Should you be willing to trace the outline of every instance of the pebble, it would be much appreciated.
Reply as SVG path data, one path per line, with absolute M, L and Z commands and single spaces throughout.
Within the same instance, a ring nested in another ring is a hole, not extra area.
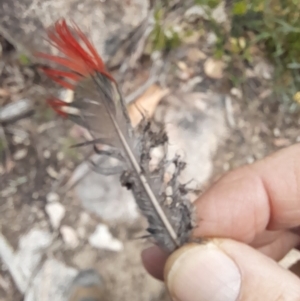
M 53 203 L 50 203 L 46 205 L 45 209 L 47 214 L 48 214 L 50 221 L 51 224 L 54 229 L 58 229 L 58 226 L 59 228 L 61 222 L 65 215 L 65 211 L 66 211 L 63 205 L 57 202 Z
M 264 79 L 268 80 L 272 79 L 274 71 L 274 67 L 265 61 L 263 60 L 261 60 L 255 65 L 254 70 L 254 71 L 256 75 L 257 76 Z
M 212 17 L 217 23 L 222 24 L 220 23 L 225 23 L 227 20 L 227 16 L 225 8 L 225 1 L 222 1 L 212 12 Z
M 59 202 L 60 198 L 58 194 L 54 192 L 49 192 L 46 197 L 47 201 L 47 202 L 52 203 Z
M 202 18 L 205 19 L 209 19 L 209 17 L 207 13 L 207 7 L 202 6 L 198 5 L 195 5 L 191 7 L 185 12 L 184 17 L 190 22 L 194 22 Z
M 11 121 L 25 115 L 33 110 L 33 103 L 31 100 L 27 99 L 20 99 L 20 100 L 10 103 L 0 108 L 0 122 L 2 122 L 2 123 Z
M 100 249 L 104 249 L 117 252 L 122 251 L 124 247 L 123 246 L 122 242 L 112 236 L 107 226 L 103 224 L 99 224 L 96 228 L 95 232 L 89 237 L 89 241 L 90 245 L 96 248 Z
M 207 76 L 214 79 L 220 79 L 223 77 L 223 73 L 225 65 L 223 61 L 214 59 L 215 58 L 209 58 L 205 61 L 204 66 L 204 71 Z
M 59 174 L 58 173 L 52 166 L 48 166 L 46 169 L 46 171 L 50 177 L 54 179 L 58 179 L 59 178 Z
M 273 133 L 275 137 L 279 137 L 281 134 L 280 129 L 278 128 L 274 128 L 273 131 Z
M 74 249 L 75 248 L 79 245 L 79 240 L 75 231 L 72 227 L 65 225 L 63 225 L 60 230 L 63 240 L 69 247 Z
M 239 99 L 242 99 L 243 95 L 241 90 L 235 87 L 233 87 L 230 91 L 231 94 Z
M 49 150 L 45 150 L 43 153 L 43 155 L 45 159 L 49 159 L 51 155 L 51 152 Z
M 187 53 L 187 59 L 191 62 L 195 63 L 201 61 L 199 60 L 203 60 L 207 58 L 207 55 L 196 47 L 193 47 L 189 49 Z
M 207 44 L 210 46 L 214 46 L 216 43 L 218 39 L 216 34 L 213 32 L 209 32 L 207 35 Z
M 15 152 L 13 156 L 14 160 L 18 161 L 16 160 L 20 160 L 24 158 L 25 158 L 28 152 L 28 150 L 24 148 L 25 149 L 21 149 L 17 151 L 16 150 L 16 154 Z

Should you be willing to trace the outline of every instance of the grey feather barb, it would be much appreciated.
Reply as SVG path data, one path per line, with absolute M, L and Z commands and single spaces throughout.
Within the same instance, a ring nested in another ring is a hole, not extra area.
M 74 91 L 74 100 L 70 103 L 65 103 L 61 100 L 54 99 L 48 101 L 58 113 L 66 116 L 74 122 L 84 127 L 89 131 L 92 138 L 86 145 L 93 145 L 96 153 L 110 155 L 108 150 L 103 151 L 102 147 L 112 150 L 112 157 L 118 160 L 119 166 L 112 168 L 112 173 L 119 173 L 121 184 L 131 190 L 141 213 L 146 217 L 149 226 L 147 230 L 154 240 L 156 244 L 168 252 L 172 252 L 186 243 L 191 241 L 191 233 L 194 226 L 193 207 L 188 196 L 188 191 L 179 181 L 178 176 L 185 166 L 177 157 L 171 162 L 166 161 L 166 150 L 163 158 L 153 171 L 150 164 L 152 149 L 158 147 L 166 149 L 168 141 L 167 134 L 162 126 L 155 131 L 152 124 L 145 117 L 136 128 L 132 127 L 124 101 L 117 84 L 110 74 L 106 72 L 103 66 L 94 64 L 95 60 L 101 60 L 99 56 L 92 51 L 88 52 L 89 46 L 86 38 L 82 36 L 82 32 L 75 26 L 75 31 L 85 45 L 85 52 L 78 51 L 79 43 L 66 24 L 61 23 L 62 31 L 56 30 L 59 24 L 55 26 L 56 43 L 58 38 L 69 45 L 61 47 L 61 51 L 66 53 L 66 47 L 69 54 L 73 52 L 77 62 L 80 58 L 86 65 L 82 72 L 76 72 L 81 74 L 80 80 L 76 78 L 75 84 L 72 86 Z M 176 168 L 169 181 L 165 182 L 166 169 L 171 163 Z M 52 75 L 56 72 L 63 77 L 72 79 L 73 71 L 70 67 L 72 76 L 64 77 L 67 73 L 62 73 L 56 69 L 48 69 L 44 70 Z M 110 171 L 103 169 L 103 174 L 110 175 Z M 59 61 L 52 57 L 51 61 Z M 57 80 L 61 85 L 61 77 Z M 50 59 L 47 55 L 40 56 Z

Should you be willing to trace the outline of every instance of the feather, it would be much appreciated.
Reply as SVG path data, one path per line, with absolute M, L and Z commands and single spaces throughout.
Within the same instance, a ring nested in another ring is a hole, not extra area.
M 94 47 L 83 33 L 75 24 L 70 28 L 63 18 L 55 24 L 54 28 L 49 31 L 48 36 L 52 45 L 56 47 L 65 57 L 54 56 L 47 54 L 39 53 L 38 56 L 53 62 L 67 70 L 62 70 L 57 68 L 43 67 L 42 70 L 57 83 L 66 88 L 74 90 L 74 102 L 68 103 L 53 97 L 48 100 L 49 105 L 60 115 L 69 118 L 76 123 L 88 129 L 93 139 L 86 144 L 97 144 L 101 143 L 111 147 L 120 159 L 120 165 L 116 168 L 103 170 L 103 173 L 108 174 L 116 172 L 120 173 L 121 184 L 131 190 L 142 213 L 147 219 L 149 224 L 148 231 L 158 245 L 167 251 L 171 252 L 190 240 L 190 234 L 193 227 L 192 207 L 190 203 L 185 189 L 181 189 L 178 180 L 178 175 L 185 166 L 176 157 L 173 162 L 175 171 L 168 185 L 171 185 L 172 194 L 171 199 L 166 193 L 166 186 L 164 182 L 166 163 L 164 158 L 157 169 L 151 171 L 150 164 L 151 157 L 150 152 L 155 147 L 167 145 L 167 138 L 163 128 L 157 132 L 153 131 L 149 122 L 145 118 L 136 129 L 131 125 L 127 110 L 117 84 L 112 76 L 108 73 L 103 62 Z

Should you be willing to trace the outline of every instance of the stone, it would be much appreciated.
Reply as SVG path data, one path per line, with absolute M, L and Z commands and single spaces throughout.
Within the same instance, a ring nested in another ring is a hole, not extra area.
M 83 161 L 75 170 L 72 176 L 72 184 L 78 182 L 75 188 L 75 193 L 81 202 L 83 207 L 94 214 L 98 215 L 102 219 L 107 222 L 120 223 L 125 222 L 130 224 L 134 222 L 140 215 L 137 209 L 137 206 L 131 192 L 121 186 L 120 182 L 119 175 L 107 176 L 101 175 L 91 170 L 90 165 Z M 97 158 L 96 154 L 91 159 Z
M 66 225 L 62 225 L 64 226 L 61 226 L 60 230 L 62 237 L 62 238 L 66 245 L 73 249 L 79 246 L 79 240 L 75 231 L 72 227 Z
M 12 121 L 20 118 L 27 115 L 28 114 L 33 111 L 33 103 L 31 100 L 27 99 L 20 99 L 20 100 L 13 102 L 10 103 L 0 108 L 0 123 L 4 123 Z M 1 35 L 1 31 L 0 29 L 0 33 Z M 1 17 L 1 12 L 0 15 Z
M 217 60 L 213 58 L 209 58 L 205 61 L 204 66 L 204 71 L 207 76 L 214 79 L 220 79 L 223 77 L 223 73 L 225 66 L 224 62 L 220 60 Z
M 28 287 L 28 285 L 36 269 L 40 263 L 46 248 L 50 246 L 52 239 L 51 235 L 47 232 L 39 229 L 34 228 L 28 233 L 20 238 L 18 249 L 15 252 L 5 237 L 0 233 L 0 255 L 1 261 L 5 264 L 9 271 L 17 287 L 21 293 L 25 293 Z
M 27 155 L 28 151 L 26 148 L 22 148 L 24 149 L 21 149 L 15 152 L 13 156 L 14 160 L 20 160 L 24 159 Z
M 123 246 L 122 242 L 112 236 L 107 226 L 103 224 L 99 224 L 96 228 L 95 232 L 89 237 L 89 241 L 90 245 L 96 248 L 100 249 L 104 249 L 117 252 L 123 250 Z
M 191 47 L 193 48 L 189 48 L 187 52 L 187 58 L 190 62 L 195 63 L 196 63 L 207 58 L 207 55 L 199 49 L 196 47 Z
M 213 165 L 212 159 L 219 145 L 228 135 L 228 129 L 224 112 L 224 96 L 216 93 L 203 93 L 194 92 L 190 93 L 185 93 L 174 95 L 170 95 L 166 100 L 167 106 L 161 106 L 157 111 L 155 119 L 159 122 L 164 122 L 169 138 L 168 152 L 167 159 L 172 160 L 176 155 L 180 155 L 183 161 L 187 163 L 186 167 L 182 172 L 180 179 L 180 183 L 189 183 L 188 187 L 192 188 L 201 189 L 202 185 L 206 184 L 212 175 Z
M 210 9 L 206 6 L 195 5 L 191 7 L 185 12 L 184 16 L 188 22 L 194 22 L 202 18 L 203 19 L 209 19 L 209 17 L 207 13 L 207 10 Z
M 59 202 L 60 198 L 58 194 L 55 192 L 49 192 L 46 197 L 47 202 L 51 203 L 55 203 Z
M 66 211 L 63 205 L 57 202 L 53 202 L 55 203 L 50 203 L 46 205 L 45 209 L 47 214 L 48 214 L 50 221 L 51 224 L 54 229 L 58 229 L 58 226 L 59 228 L 61 222 L 65 215 L 65 211 Z
M 47 259 L 46 261 L 34 279 L 32 284 L 26 292 L 25 296 L 24 301 L 37 301 L 41 300 L 46 301 L 66 301 L 66 296 L 68 295 L 71 284 L 74 278 L 78 272 L 76 269 L 69 267 L 55 259 Z
M 264 60 L 262 59 L 260 59 L 256 64 L 254 68 L 254 73 L 260 78 L 266 79 L 267 80 L 271 80 L 273 76 L 274 71 L 274 67 L 270 64 Z

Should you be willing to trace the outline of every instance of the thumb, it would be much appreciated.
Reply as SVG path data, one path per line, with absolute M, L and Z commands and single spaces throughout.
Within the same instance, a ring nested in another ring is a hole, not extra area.
M 300 292 L 300 280 L 295 275 L 281 267 L 274 261 L 247 245 L 228 239 L 214 239 L 200 245 L 192 244 L 183 247 L 172 254 L 167 261 L 165 268 L 165 280 L 171 295 L 175 301 L 244 301 L 248 300 L 263 301 L 285 300 L 286 301 L 299 300 Z

